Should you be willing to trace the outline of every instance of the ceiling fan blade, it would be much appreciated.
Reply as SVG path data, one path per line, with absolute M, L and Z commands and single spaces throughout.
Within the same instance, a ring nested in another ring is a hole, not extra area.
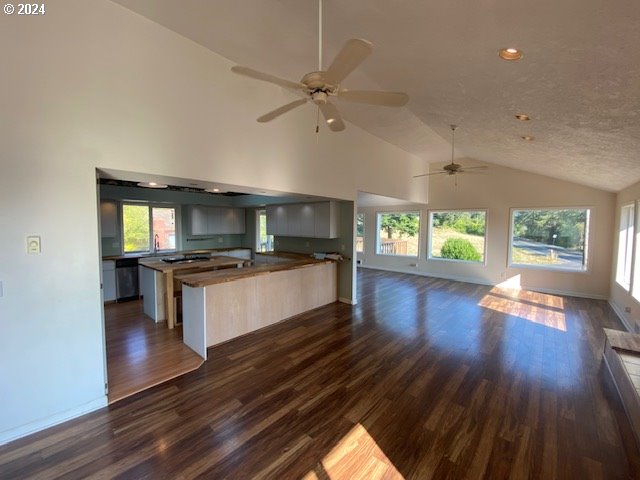
M 230 69 L 235 73 L 278 85 L 282 87 L 297 90 L 301 90 L 306 88 L 306 86 L 298 82 L 294 82 L 284 79 L 246 67 L 240 66 L 234 66 Z
M 328 103 L 319 104 L 319 107 L 322 113 L 325 118 L 330 129 L 335 132 L 341 131 L 345 129 L 345 125 L 341 117 L 337 108 L 331 103 L 327 102 Z
M 361 39 L 350 39 L 345 44 L 332 63 L 326 71 L 324 75 L 324 79 L 327 83 L 338 84 L 345 78 L 361 63 L 370 55 L 373 49 L 373 45 L 368 41 Z
M 409 98 L 407 94 L 400 92 L 374 91 L 341 90 L 340 90 L 337 95 L 341 99 L 353 102 L 385 106 L 399 107 L 404 105 L 408 102 Z
M 470 171 L 466 169 L 463 170 L 458 170 L 458 172 L 457 173 L 482 175 L 486 175 L 488 173 L 484 171 Z
M 427 176 L 443 174 L 447 174 L 449 172 L 443 171 L 439 171 L 437 172 L 427 173 L 413 176 L 413 178 L 417 178 Z
M 475 166 L 471 167 L 464 167 L 464 169 L 465 171 L 470 170 L 484 170 L 488 169 L 488 166 Z
M 258 122 L 263 123 L 268 122 L 289 111 L 297 107 L 302 105 L 307 102 L 307 99 L 299 99 L 278 108 L 268 113 L 261 116 L 257 119 Z

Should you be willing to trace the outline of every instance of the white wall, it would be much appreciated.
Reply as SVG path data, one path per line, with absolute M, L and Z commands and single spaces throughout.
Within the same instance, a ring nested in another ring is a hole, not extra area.
M 629 187 L 618 193 L 617 197 L 615 215 L 615 224 L 614 247 L 613 265 L 611 277 L 611 293 L 610 302 L 612 306 L 618 314 L 624 321 L 628 329 L 640 334 L 640 303 L 627 291 L 616 282 L 616 269 L 618 249 L 618 234 L 621 206 L 636 202 L 636 213 L 635 231 L 640 232 L 640 226 L 637 221 L 639 208 L 638 200 L 640 200 L 640 182 Z M 640 245 L 636 245 L 636 258 L 640 254 Z M 634 277 L 640 279 L 640 273 L 634 272 Z M 636 259 L 636 265 L 640 265 L 640 262 Z M 627 308 L 631 310 L 628 312 L 624 311 Z M 638 238 L 636 234 L 634 237 Z
M 609 294 L 614 221 L 615 194 L 517 170 L 491 165 L 486 175 L 459 176 L 457 189 L 451 178 L 440 176 L 430 178 L 429 194 L 430 200 L 429 205 L 407 205 L 406 210 L 421 210 L 421 243 L 420 259 L 375 255 L 376 211 L 398 210 L 398 207 L 375 208 L 371 207 L 357 209 L 365 214 L 365 254 L 360 256 L 364 266 L 384 268 L 489 284 L 497 284 L 520 273 L 522 287 L 583 296 L 608 298 Z M 564 272 L 525 268 L 507 268 L 510 219 L 510 208 L 535 207 L 562 207 L 580 206 L 592 208 L 590 239 L 590 267 L 588 272 L 580 273 Z M 427 259 L 428 209 L 487 209 L 487 248 L 486 265 Z M 411 267 L 416 261 L 419 266 Z M 464 164 L 474 163 L 467 160 Z
M 427 186 L 406 182 L 422 166 L 419 159 L 350 125 L 344 133 L 334 134 L 323 128 L 319 137 L 315 135 L 315 109 L 302 108 L 265 126 L 254 121 L 257 116 L 293 99 L 289 92 L 229 73 L 231 62 L 109 1 L 55 0 L 42 18 L 0 15 L 0 40 L 3 46 L 2 71 L 0 78 L 0 164 L 0 217 L 2 221 L 0 276 L 5 292 L 0 299 L 0 386 L 0 443 L 105 403 L 99 276 L 99 256 L 95 175 L 95 168 L 118 169 L 353 200 L 358 189 L 419 202 L 427 201 Z M 40 234 L 44 251 L 39 255 L 25 254 L 25 235 Z

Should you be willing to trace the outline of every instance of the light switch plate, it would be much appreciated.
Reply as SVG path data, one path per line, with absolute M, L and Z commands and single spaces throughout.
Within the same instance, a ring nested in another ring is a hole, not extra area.
M 41 253 L 41 240 L 40 236 L 27 236 L 26 243 L 27 241 L 27 253 L 30 254 L 37 254 Z
M 0 281 L 0 297 L 3 297 L 3 283 L 4 282 Z

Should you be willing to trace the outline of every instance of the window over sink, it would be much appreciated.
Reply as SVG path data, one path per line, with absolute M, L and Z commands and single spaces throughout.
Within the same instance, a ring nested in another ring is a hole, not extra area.
M 173 207 L 161 206 L 139 203 L 128 203 L 124 202 L 122 208 L 122 217 L 124 253 L 135 253 L 176 251 L 177 246 L 176 242 L 177 228 L 177 209 Z

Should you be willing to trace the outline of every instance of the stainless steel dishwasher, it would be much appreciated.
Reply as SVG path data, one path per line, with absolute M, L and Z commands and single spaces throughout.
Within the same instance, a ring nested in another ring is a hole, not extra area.
M 115 268 L 116 270 L 116 291 L 117 301 L 120 302 L 132 300 L 137 300 L 139 296 L 138 269 L 138 258 L 128 258 L 126 259 L 120 259 L 116 260 Z

